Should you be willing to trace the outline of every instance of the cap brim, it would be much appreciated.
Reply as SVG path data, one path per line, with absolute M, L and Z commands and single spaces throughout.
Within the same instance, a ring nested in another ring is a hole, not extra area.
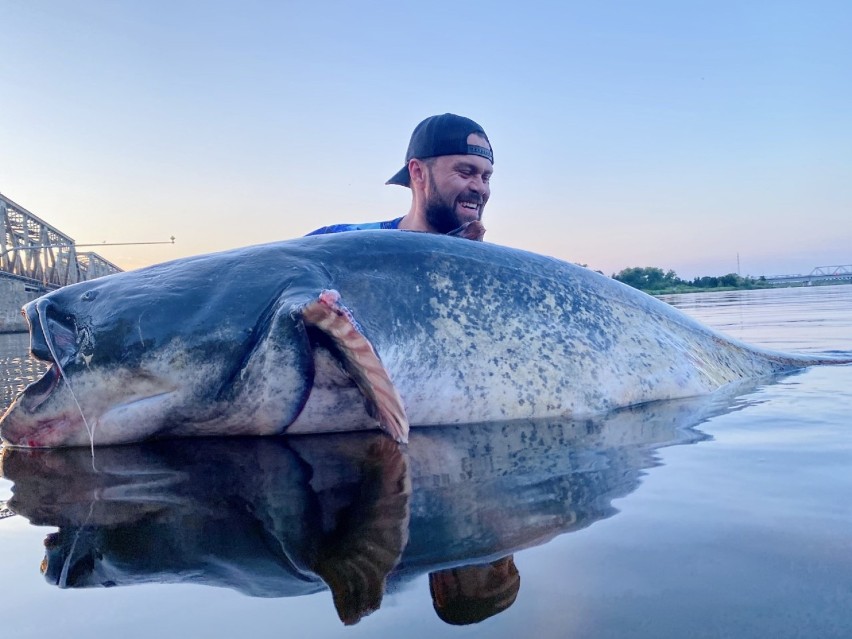
M 387 186 L 392 184 L 410 187 L 410 175 L 407 164 L 386 182 Z

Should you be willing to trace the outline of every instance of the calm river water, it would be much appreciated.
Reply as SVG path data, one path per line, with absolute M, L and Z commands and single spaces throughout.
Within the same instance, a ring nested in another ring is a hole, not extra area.
M 706 399 L 651 405 L 590 420 L 436 429 L 415 433 L 404 455 L 385 438 L 367 435 L 314 438 L 176 442 L 100 449 L 40 452 L 4 451 L 0 497 L 16 515 L 0 519 L 0 576 L 4 637 L 289 637 L 647 637 L 848 638 L 852 630 L 852 366 L 815 368 Z M 675 296 L 666 301 L 735 338 L 780 350 L 852 352 L 852 285 Z M 3 407 L 38 370 L 25 359 L 26 336 L 0 334 L 0 403 Z

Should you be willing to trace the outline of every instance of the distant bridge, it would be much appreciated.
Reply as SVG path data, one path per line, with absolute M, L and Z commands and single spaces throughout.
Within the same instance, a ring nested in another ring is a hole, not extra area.
M 835 266 L 820 266 L 816 267 L 808 274 L 797 274 L 765 276 L 765 281 L 772 284 L 793 284 L 798 283 L 811 284 L 819 282 L 832 281 L 840 281 L 845 280 L 852 281 L 852 265 L 837 265 Z
M 121 271 L 119 267 L 93 252 L 77 252 L 74 240 L 39 218 L 21 206 L 0 194 L 0 274 L 27 281 L 45 289 L 53 289 L 77 282 L 90 280 L 109 274 Z

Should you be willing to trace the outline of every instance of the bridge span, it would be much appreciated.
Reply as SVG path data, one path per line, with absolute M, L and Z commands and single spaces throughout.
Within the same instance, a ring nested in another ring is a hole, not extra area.
M 0 332 L 26 330 L 25 322 L 20 314 L 20 308 L 29 301 L 46 292 L 66 285 L 93 279 L 123 270 L 94 252 L 78 252 L 74 240 L 26 209 L 0 193 Z
M 78 252 L 73 239 L 0 193 L 0 272 L 29 280 L 33 283 L 51 289 L 121 271 L 119 267 L 93 252 Z
M 815 283 L 846 280 L 852 282 L 852 265 L 835 265 L 831 266 L 816 266 L 809 274 L 797 274 L 764 276 L 765 281 L 772 284 L 795 284 L 799 283 L 810 285 Z

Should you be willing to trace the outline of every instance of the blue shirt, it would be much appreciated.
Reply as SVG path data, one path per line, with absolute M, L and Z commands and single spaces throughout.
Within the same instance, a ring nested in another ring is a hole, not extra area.
M 395 219 L 387 221 L 355 224 L 338 224 L 322 227 L 307 234 L 309 236 L 349 231 L 366 230 L 377 230 L 398 229 L 400 222 L 404 218 L 400 217 Z

